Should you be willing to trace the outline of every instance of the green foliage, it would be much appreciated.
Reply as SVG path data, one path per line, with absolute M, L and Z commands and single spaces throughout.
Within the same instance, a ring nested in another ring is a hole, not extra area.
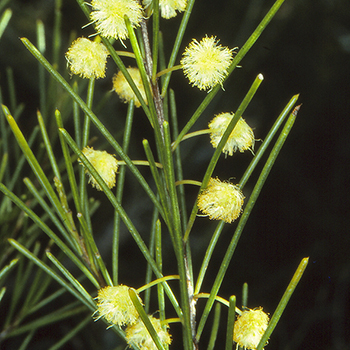
M 148 118 L 153 134 L 151 139 L 132 140 L 135 109 L 134 100 L 130 100 L 125 116 L 123 137 L 110 129 L 103 121 L 107 118 L 101 110 L 93 105 L 96 84 L 93 78 L 87 83 L 80 79 L 68 79 L 66 68 L 58 69 L 61 49 L 61 1 L 57 1 L 53 26 L 52 59 L 47 59 L 45 25 L 42 21 L 37 21 L 37 46 L 25 37 L 20 40 L 39 63 L 38 84 L 40 109 L 37 113 L 38 126 L 26 133 L 19 127 L 23 106 L 17 104 L 15 84 L 12 71 L 8 69 L 9 103 L 4 105 L 1 97 L 0 190 L 3 194 L 0 205 L 0 307 L 6 315 L 1 323 L 0 343 L 19 344 L 21 349 L 29 349 L 38 330 L 49 324 L 73 320 L 74 327 L 61 339 L 52 342 L 50 349 L 62 348 L 85 327 L 91 326 L 92 315 L 98 315 L 97 292 L 103 287 L 121 284 L 120 271 L 129 267 L 120 254 L 122 223 L 137 245 L 132 248 L 143 254 L 144 279 L 139 281 L 138 292 L 145 291 L 144 306 L 138 299 L 134 290 L 130 288 L 130 297 L 158 349 L 166 349 L 147 316 L 158 310 L 161 321 L 167 323 L 170 317 L 182 325 L 182 348 L 188 350 L 202 346 L 201 337 L 205 329 L 212 329 L 207 349 L 221 348 L 232 349 L 235 316 L 241 312 L 236 306 L 236 299 L 233 294 L 228 302 L 219 297 L 219 291 L 244 228 L 268 176 L 293 125 L 300 106 L 295 107 L 298 95 L 291 98 L 256 151 L 237 185 L 243 191 L 253 172 L 260 172 L 237 223 L 230 224 L 235 230 L 224 254 L 217 275 L 210 278 L 214 281 L 208 293 L 202 292 L 202 285 L 220 235 L 228 225 L 220 220 L 204 250 L 197 256 L 192 256 L 191 236 L 197 229 L 195 222 L 198 216 L 197 198 L 189 198 L 186 193 L 187 184 L 199 184 L 198 195 L 204 190 L 215 173 L 217 162 L 234 162 L 238 159 L 222 159 L 222 151 L 238 121 L 245 112 L 263 80 L 260 73 L 252 83 L 206 167 L 205 173 L 198 174 L 202 181 L 185 180 L 185 169 L 190 166 L 181 159 L 182 142 L 205 112 L 208 106 L 222 88 L 219 83 L 207 93 L 182 128 L 178 119 L 175 91 L 170 86 L 179 56 L 179 52 L 194 2 L 190 0 L 184 13 L 170 54 L 164 52 L 161 30 L 166 30 L 166 24 L 160 21 L 158 1 L 154 1 L 152 16 L 135 29 L 126 16 L 125 21 L 130 40 L 127 45 L 132 52 L 115 51 L 121 44 L 111 39 L 100 37 L 114 63 L 123 74 L 141 104 L 143 116 Z M 83 148 L 93 142 L 90 123 L 99 134 L 98 146 L 112 149 L 120 163 L 116 189 L 111 189 L 83 152 Z M 152 219 L 142 226 L 124 206 L 126 182 L 131 178 L 135 180 L 140 197 L 148 198 L 147 205 L 153 207 Z M 285 0 L 277 0 L 233 59 L 224 81 L 231 75 L 265 29 Z M 307 264 L 304 258 L 279 304 L 257 349 L 263 348 L 277 323 Z M 108 253 L 100 251 L 98 239 L 99 222 L 96 213 L 101 205 L 111 209 L 113 226 Z M 133 56 L 140 73 L 146 96 L 145 100 L 126 68 L 122 56 Z M 171 242 L 177 275 L 163 268 L 172 257 L 163 253 L 164 240 Z M 143 162 L 131 160 L 130 145 L 132 141 L 141 148 L 142 142 L 145 158 Z M 103 190 L 102 198 L 92 191 L 86 180 L 85 170 Z M 0 39 L 11 17 L 11 10 L 5 10 L 0 20 Z M 215 300 L 229 307 L 227 324 L 222 323 L 222 307 Z M 105 322 L 124 341 L 125 329 Z M 88 19 L 91 10 L 83 0 L 76 1 Z M 221 327 L 226 328 L 226 340 L 220 343 L 218 334 Z M 138 164 L 148 164 L 150 176 L 145 176 Z M 203 308 L 197 316 L 198 298 L 206 298 Z M 214 318 L 211 327 L 206 324 L 212 314 Z M 111 95 L 105 91 L 103 101 L 107 101 Z M 157 285 L 157 292 L 152 294 L 150 287 Z M 73 120 L 73 133 L 69 130 Z

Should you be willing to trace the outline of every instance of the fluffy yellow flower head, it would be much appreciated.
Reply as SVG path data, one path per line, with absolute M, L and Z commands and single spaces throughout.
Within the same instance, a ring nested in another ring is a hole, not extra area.
M 99 151 L 87 146 L 82 151 L 83 153 L 93 166 L 105 182 L 109 188 L 113 188 L 115 184 L 116 180 L 116 175 L 118 168 L 118 162 L 116 158 L 112 155 L 104 151 Z M 102 191 L 103 190 L 86 168 L 86 172 L 89 176 L 89 183 L 98 190 Z
M 73 74 L 79 75 L 84 78 L 103 78 L 105 75 L 106 63 L 109 53 L 105 46 L 101 43 L 95 42 L 83 37 L 80 37 L 73 42 L 66 54 L 66 58 L 68 62 L 70 70 Z
M 113 89 L 125 103 L 127 103 L 134 99 L 135 107 L 140 107 L 141 103 L 140 102 L 121 71 L 114 75 L 113 80 Z M 129 73 L 135 84 L 139 90 L 145 102 L 147 102 L 146 95 L 142 81 L 140 73 L 138 68 L 132 68 L 130 67 L 126 69 Z
M 127 325 L 135 323 L 139 316 L 139 315 L 132 302 L 129 295 L 129 287 L 124 285 L 117 286 L 108 286 L 99 290 L 98 292 L 97 301 L 97 311 L 99 316 L 95 319 L 105 318 L 109 323 L 118 325 L 119 326 Z
M 181 63 L 185 75 L 193 86 L 197 86 L 201 90 L 207 90 L 212 88 L 223 81 L 227 74 L 227 72 L 233 57 L 233 51 L 227 47 L 221 46 L 215 36 L 210 37 L 206 36 L 199 42 L 195 39 L 191 42 L 187 48 L 186 48 L 180 63 Z
M 237 349 L 239 345 L 245 349 L 251 349 L 255 350 L 259 343 L 268 325 L 269 319 L 268 315 L 262 311 L 262 307 L 254 310 L 249 309 L 245 311 L 239 316 L 234 325 L 233 339 L 237 344 Z
M 160 13 L 162 17 L 168 19 L 176 16 L 177 15 L 176 11 L 183 12 L 186 8 L 187 4 L 187 0 L 159 0 L 159 3 Z M 143 0 L 143 3 L 145 7 L 146 8 L 151 5 L 153 1 L 151 0 Z
M 90 15 L 91 20 L 96 24 L 96 28 L 99 34 L 107 38 L 112 38 L 124 40 L 124 39 L 128 38 L 128 34 L 124 19 L 125 14 L 129 18 L 133 27 L 138 27 L 143 17 L 142 6 L 135 0 L 92 0 L 91 4 L 93 9 Z
M 199 194 L 197 202 L 199 209 L 211 219 L 222 220 L 228 223 L 230 223 L 239 217 L 241 212 L 244 200 L 244 196 L 239 187 L 228 182 L 223 182 L 218 179 L 211 178 L 206 188 Z
M 248 149 L 253 150 L 255 141 L 253 131 L 243 118 L 240 118 L 230 135 L 223 149 L 223 153 L 231 155 L 238 149 L 241 153 Z M 209 124 L 211 142 L 214 148 L 217 147 L 227 127 L 232 119 L 234 115 L 233 113 L 222 113 L 215 116 L 213 120 Z
M 136 323 L 127 327 L 126 330 L 126 335 L 127 341 L 130 346 L 135 345 L 143 350 L 156 350 L 158 349 L 149 333 L 147 329 L 144 325 L 141 319 L 138 319 Z M 154 316 L 148 316 L 151 322 L 156 331 L 161 342 L 164 346 L 171 344 L 171 337 L 167 330 L 163 330 L 160 320 L 153 317 Z

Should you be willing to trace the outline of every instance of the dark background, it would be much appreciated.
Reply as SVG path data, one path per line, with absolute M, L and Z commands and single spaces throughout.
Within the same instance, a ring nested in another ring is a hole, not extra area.
M 299 93 L 302 106 L 293 129 L 266 183 L 243 234 L 220 292 L 226 298 L 235 293 L 239 301 L 243 282 L 249 282 L 249 307 L 263 306 L 271 315 L 301 259 L 306 256 L 310 257 L 309 265 L 266 349 L 350 349 L 349 329 L 350 325 L 349 192 L 349 144 L 350 90 L 349 86 L 350 64 L 350 3 L 346 0 L 286 0 L 279 12 L 241 63 L 242 68 L 236 70 L 225 84 L 225 91 L 218 95 L 195 126 L 195 130 L 204 128 L 214 115 L 223 111 L 235 111 L 257 74 L 262 73 L 265 79 L 245 114 L 245 118 L 255 130 L 256 138 L 262 140 L 275 119 L 292 96 Z M 18 100 L 25 104 L 23 124 L 35 123 L 38 94 L 36 87 L 37 65 L 17 38 L 25 35 L 35 42 L 35 19 L 43 19 L 50 37 L 54 1 L 18 1 L 9 2 L 15 13 L 9 27 L 0 43 L 0 80 L 5 104 L 7 103 L 5 67 L 13 66 L 18 91 Z M 202 1 L 198 0 L 184 38 L 182 50 L 193 37 L 199 39 L 206 34 L 217 36 L 223 45 L 241 47 L 274 2 L 257 0 L 247 1 Z M 188 141 L 183 151 L 186 177 L 200 180 L 205 166 L 213 151 L 204 136 L 198 142 Z M 172 80 L 178 103 L 180 124 L 184 125 L 206 94 L 190 87 L 180 73 L 176 73 Z M 87 22 L 74 1 L 63 1 L 63 29 L 66 42 L 73 29 L 86 37 L 93 29 L 80 29 Z M 239 179 L 252 156 L 248 152 L 229 159 L 222 158 L 215 172 L 221 179 Z M 128 261 L 127 270 L 120 272 L 126 283 L 136 281 L 141 264 L 137 256 L 130 260 L 130 250 L 135 248 L 127 234 L 122 247 L 122 258 Z M 205 231 L 208 226 L 214 230 L 215 223 L 208 223 L 207 219 L 197 218 L 197 227 L 192 236 L 192 243 L 198 250 L 208 242 L 210 233 Z M 205 286 L 210 287 L 210 270 L 214 274 L 236 225 L 227 226 L 216 250 L 217 259 L 211 264 Z M 128 212 L 141 222 L 147 218 L 138 215 L 145 203 L 132 201 L 138 193 L 129 182 L 125 201 Z M 150 129 L 139 114 L 135 129 L 135 138 L 149 137 Z M 107 335 L 94 344 L 95 349 L 112 349 L 113 336 Z M 108 108 L 116 115 L 125 113 L 125 106 L 116 101 Z M 166 32 L 168 26 L 176 31 L 179 18 L 160 23 Z M 37 349 L 46 347 L 40 342 L 52 334 L 49 330 L 38 336 Z M 104 121 L 117 129 L 122 120 Z M 100 244 L 108 240 L 109 230 L 106 226 Z M 76 339 L 70 346 L 80 348 L 83 339 Z M 55 331 L 57 337 L 66 331 L 61 324 Z M 98 86 L 107 89 L 111 88 L 107 80 Z M 113 71 L 112 65 L 107 72 L 109 81 Z M 107 219 L 100 212 L 101 226 Z M 253 182 L 245 187 L 248 195 Z M 166 44 L 171 45 L 172 31 Z M 139 156 L 137 150 L 132 150 L 135 156 Z M 62 68 L 65 65 L 62 52 Z

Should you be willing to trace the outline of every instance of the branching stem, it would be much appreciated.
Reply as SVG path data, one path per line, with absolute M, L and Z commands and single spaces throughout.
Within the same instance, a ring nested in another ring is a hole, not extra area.
M 142 37 L 144 42 L 145 56 L 145 63 L 146 71 L 149 77 L 150 82 L 153 95 L 157 117 L 162 137 L 164 138 L 164 134 L 163 127 L 164 117 L 163 104 L 158 85 L 157 79 L 153 79 L 152 73 L 153 69 L 153 62 L 151 49 L 149 39 L 146 19 L 142 19 L 141 26 Z

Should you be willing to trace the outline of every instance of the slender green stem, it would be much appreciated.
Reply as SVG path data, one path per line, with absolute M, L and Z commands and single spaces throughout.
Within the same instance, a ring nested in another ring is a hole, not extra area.
M 243 310 L 247 308 L 248 306 L 248 284 L 246 283 L 244 283 L 242 289 L 242 308 Z
M 163 272 L 163 263 L 162 242 L 162 237 L 161 224 L 159 220 L 157 220 L 154 228 L 155 244 L 155 256 L 156 262 L 160 271 Z M 158 284 L 157 287 L 158 304 L 159 312 L 159 316 L 161 321 L 164 321 L 166 317 L 165 310 L 164 288 L 163 288 L 162 284 Z
M 67 172 L 71 190 L 74 202 L 77 212 L 82 212 L 82 207 L 81 198 L 80 198 L 73 167 L 71 159 L 69 152 L 68 147 L 65 142 L 63 137 L 60 133 L 59 137 L 64 158 Z M 55 114 L 57 126 L 58 128 L 62 128 L 63 124 L 60 112 L 56 109 Z M 66 215 L 71 215 L 71 212 L 69 210 L 68 205 L 66 205 Z M 79 238 L 77 236 L 75 241 L 79 242 Z M 63 190 L 63 185 L 61 185 L 61 186 Z
M 0 170 L 0 181 L 1 183 L 4 177 L 4 173 L 5 174 L 8 163 L 8 153 L 4 153 L 1 159 Z
M 217 295 L 215 298 L 215 301 L 219 302 L 227 307 L 229 307 L 230 306 L 229 301 Z M 195 296 L 196 300 L 199 299 L 203 299 L 201 298 L 208 299 L 210 297 L 210 293 L 200 293 L 196 295 Z M 240 315 L 242 313 L 240 309 L 236 307 L 235 310 L 236 313 Z
M 82 234 L 84 238 L 84 245 L 88 247 L 87 252 L 89 255 L 90 267 L 95 274 L 101 286 L 108 285 L 113 285 L 111 278 L 101 256 L 98 249 L 94 239 L 93 235 L 88 226 L 85 217 L 80 213 L 78 213 L 77 216 L 80 223 L 81 227 Z M 98 268 L 101 272 L 104 279 L 103 281 L 98 271 Z
M 16 115 L 17 107 L 17 100 L 15 84 L 13 73 L 13 71 L 11 67 L 7 67 L 6 69 L 6 73 L 8 82 L 8 92 L 11 110 L 14 111 L 14 115 Z
M 83 130 L 82 136 L 83 134 L 82 146 L 85 147 L 88 143 L 89 139 L 90 127 L 90 119 L 87 114 L 85 114 Z M 87 96 L 86 104 L 88 108 L 92 110 L 93 98 L 94 92 L 95 80 L 96 79 L 93 78 L 89 79 L 89 80 Z
M 1 282 L 6 279 L 5 278 L 6 276 L 13 267 L 18 263 L 19 259 L 20 258 L 16 258 L 11 260 L 10 263 L 3 267 L 0 271 L 0 280 Z
M 229 300 L 229 308 L 227 326 L 226 333 L 226 337 L 225 350 L 232 350 L 233 348 L 233 338 L 234 324 L 236 316 L 236 311 L 235 313 L 236 305 L 236 296 L 232 295 Z
M 0 290 L 0 304 L 2 300 L 4 295 L 5 295 L 6 291 L 6 287 L 2 287 Z
M 123 62 L 120 58 L 117 52 L 112 45 L 106 38 L 102 37 L 101 38 L 101 39 L 104 44 L 107 48 L 111 56 L 111 57 L 118 67 L 119 69 L 122 73 L 132 89 L 140 103 L 148 119 L 150 120 L 151 124 L 152 124 L 151 120 L 152 120 L 151 114 L 149 108 L 140 91 L 131 77 L 128 71 Z
M 148 331 L 154 342 L 159 350 L 165 350 L 156 330 L 155 330 L 153 325 L 150 320 L 149 316 L 146 313 L 134 289 L 130 288 L 129 289 L 129 295 L 135 307 L 138 312 L 141 319 Z
M 185 249 L 182 238 L 181 224 L 176 187 L 175 184 L 175 175 L 171 147 L 171 139 L 170 134 L 169 125 L 166 121 L 163 123 L 164 133 L 165 155 L 164 173 L 170 198 L 170 207 L 173 226 L 168 228 L 173 231 L 175 253 L 177 258 L 178 270 L 180 277 L 180 286 L 183 317 L 183 333 L 185 349 L 191 350 L 193 346 L 192 338 L 193 339 L 195 332 L 195 310 L 193 296 L 193 285 L 190 277 L 191 273 L 188 269 L 188 264 L 186 264 L 186 260 Z
M 194 137 L 206 134 L 210 134 L 212 131 L 209 129 L 203 129 L 205 130 L 200 130 L 189 133 L 184 136 L 181 140 L 181 142 L 183 141 L 191 138 Z M 173 150 L 176 150 L 178 147 L 175 148 L 175 142 L 173 142 L 172 145 Z
M 157 73 L 156 77 L 158 78 L 166 74 L 177 70 L 181 70 L 182 69 L 182 65 L 177 65 L 173 66 L 174 67 L 164 69 Z
M 298 267 L 290 282 L 277 307 L 270 321 L 268 326 L 257 347 L 257 350 L 262 350 L 267 341 L 275 328 L 289 300 L 293 293 L 303 274 L 308 264 L 309 258 L 303 258 Z
M 43 116 L 45 121 L 47 120 L 47 104 L 46 100 L 47 98 L 47 94 L 45 80 L 45 74 L 44 76 L 45 71 L 43 67 L 39 64 L 38 80 L 39 92 L 40 107 L 40 111 Z M 45 54 L 46 48 L 45 28 L 43 23 L 41 20 L 37 20 L 36 24 L 37 34 L 38 50 L 43 54 Z
M 62 0 L 56 0 L 55 3 L 55 12 L 54 23 L 53 40 L 52 39 L 53 46 L 53 63 L 57 70 L 58 69 L 60 60 L 61 41 L 61 34 L 62 14 L 61 10 L 62 6 Z
M 148 72 L 151 68 L 152 67 L 148 67 L 148 71 L 147 70 L 144 63 L 144 58 L 142 55 L 140 47 L 135 34 L 134 30 L 128 17 L 125 17 L 125 23 L 128 30 L 129 37 L 132 48 L 135 55 L 136 60 L 140 73 L 147 100 L 150 113 L 150 120 L 151 124 L 156 132 L 156 126 L 161 127 L 157 121 L 157 117 L 156 106 L 155 107 L 151 89 L 150 84 Z M 152 63 L 146 61 L 149 65 Z M 152 69 L 150 72 L 151 73 Z M 157 131 L 156 134 L 157 136 Z
M 182 229 L 184 233 L 186 228 L 186 223 L 188 219 L 187 214 L 185 190 L 183 175 L 181 155 L 179 146 L 174 153 L 174 159 L 176 175 L 176 180 L 177 180 L 175 184 L 177 187 L 179 199 L 179 204 L 181 216 Z M 171 88 L 169 95 L 171 114 L 170 112 L 171 120 L 170 118 L 173 131 L 173 139 L 176 139 L 178 132 L 178 123 L 176 106 L 175 95 L 174 91 Z
M 215 247 L 221 234 L 224 227 L 225 223 L 224 221 L 220 221 L 215 230 L 208 246 L 201 266 L 198 276 L 194 292 L 195 295 L 199 293 L 203 282 L 204 278 L 206 272 Z
M 194 6 L 195 0 L 189 0 L 180 25 L 178 31 L 175 41 L 173 45 L 172 53 L 171 53 L 168 65 L 168 69 L 174 66 L 182 41 L 188 22 L 189 21 L 193 6 Z M 169 72 L 165 77 L 162 88 L 162 97 L 166 97 L 165 96 L 167 92 L 170 81 L 171 76 L 171 72 Z
M 88 225 L 90 231 L 92 231 L 91 217 L 89 214 L 89 205 L 86 187 L 86 177 L 84 173 L 81 168 L 79 175 L 80 175 L 79 191 L 80 193 L 81 212 L 84 216 Z M 87 146 L 90 136 L 90 127 L 91 121 L 89 117 L 85 113 L 84 118 L 84 123 L 82 133 L 82 145 L 83 147 Z M 89 81 L 87 94 L 86 103 L 89 109 L 92 110 L 94 92 L 95 82 L 95 78 L 90 78 Z
M 159 0 L 155 0 L 152 2 L 153 10 L 152 22 L 153 26 L 153 40 L 152 55 L 153 53 L 152 59 L 153 63 L 152 72 L 152 84 L 156 84 L 156 78 L 158 62 L 159 40 Z
M 37 111 L 37 116 L 39 125 L 43 139 L 48 156 L 55 176 L 61 181 L 61 177 L 58 164 L 54 155 L 49 136 L 45 125 L 44 120 L 40 111 Z
M 200 187 L 202 183 L 202 182 L 194 180 L 190 180 L 184 179 L 185 180 L 177 181 L 175 182 L 176 186 L 179 186 L 187 184 L 188 185 L 192 185 Z
M 10 9 L 6 9 L 2 15 L 0 19 L 0 38 L 1 38 L 12 16 L 12 10 Z
M 152 220 L 151 225 L 149 240 L 149 244 L 148 245 L 150 250 L 150 254 L 154 257 L 155 257 L 156 262 L 159 266 L 157 259 L 156 250 L 157 252 L 156 241 L 156 235 L 161 229 L 161 225 L 159 221 L 159 214 L 156 208 L 153 208 Z M 147 288 L 145 291 L 144 304 L 145 310 L 148 314 L 150 309 L 151 295 L 151 288 Z M 153 273 L 152 268 L 149 263 L 147 265 L 145 277 L 145 285 L 147 285 L 151 282 Z M 160 271 L 162 272 L 161 268 Z
M 220 303 L 216 303 L 214 314 L 214 319 L 212 323 L 212 327 L 209 341 L 207 349 L 209 350 L 213 350 L 215 346 L 215 343 L 217 339 L 220 322 L 221 308 L 221 307 Z
M 74 122 L 75 140 L 76 142 L 79 147 L 82 148 L 82 137 L 81 132 L 82 134 L 80 123 L 80 115 L 79 106 L 74 100 L 73 102 L 73 118 Z M 75 93 L 78 94 L 78 85 L 76 81 L 73 83 L 73 87 L 72 87 Z M 83 169 L 81 169 L 82 174 L 83 173 Z
M 161 204 L 164 209 L 164 219 L 168 227 L 172 227 L 170 222 L 171 218 L 171 214 L 167 203 L 167 194 L 162 182 L 162 180 L 158 171 L 154 157 L 150 147 L 149 144 L 148 140 L 144 139 L 142 143 L 145 151 L 145 153 L 149 163 L 151 172 L 157 189 Z M 171 230 L 170 233 L 173 240 L 172 232 Z
M 113 281 L 114 285 L 118 285 L 119 265 L 119 252 L 120 226 L 120 217 L 119 213 L 115 210 L 114 219 L 113 237 L 112 244 L 112 261 L 113 277 Z M 132 100 L 129 104 L 126 119 L 124 130 L 123 146 L 123 150 L 127 155 L 129 148 L 134 112 L 134 101 Z M 118 176 L 116 194 L 116 200 L 121 204 L 123 195 L 126 172 L 126 167 L 121 167 Z

